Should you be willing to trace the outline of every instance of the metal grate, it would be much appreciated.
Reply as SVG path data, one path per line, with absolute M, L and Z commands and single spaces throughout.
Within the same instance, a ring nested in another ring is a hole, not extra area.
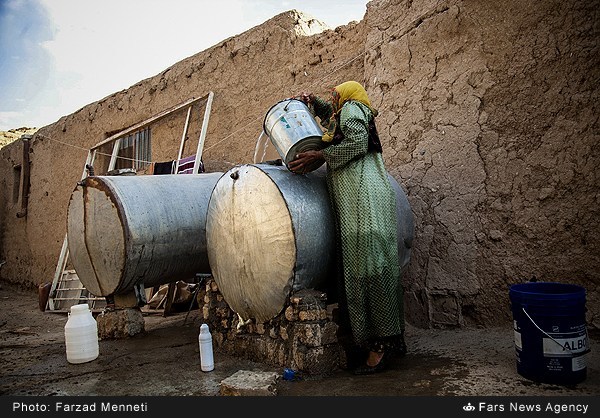
M 97 297 L 91 294 L 83 285 L 76 274 L 75 270 L 64 270 L 54 289 L 51 288 L 47 308 L 52 311 L 68 311 L 74 305 L 87 303 L 92 311 L 103 309 L 106 305 L 106 301 L 104 297 Z

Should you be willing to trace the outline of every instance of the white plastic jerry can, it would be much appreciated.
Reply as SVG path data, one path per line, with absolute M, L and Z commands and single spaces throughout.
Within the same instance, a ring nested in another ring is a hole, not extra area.
M 87 303 L 74 305 L 70 309 L 69 316 L 64 328 L 67 362 L 75 364 L 88 362 L 97 358 L 99 354 L 99 347 L 97 323 L 92 314 Z

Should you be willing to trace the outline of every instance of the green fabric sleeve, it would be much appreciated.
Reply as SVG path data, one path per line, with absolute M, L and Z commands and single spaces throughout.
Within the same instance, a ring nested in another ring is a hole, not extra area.
M 368 147 L 368 122 L 367 115 L 370 115 L 370 110 L 366 106 L 354 101 L 349 101 L 343 105 L 340 115 L 340 129 L 344 136 L 344 140 L 340 144 L 330 145 L 323 150 L 323 154 L 326 161 L 330 168 L 334 170 L 344 166 L 349 162 L 367 153 Z

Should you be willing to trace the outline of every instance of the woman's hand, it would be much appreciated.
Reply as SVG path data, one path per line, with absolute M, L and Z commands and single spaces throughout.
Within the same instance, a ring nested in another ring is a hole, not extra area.
M 297 154 L 294 160 L 293 160 L 288 163 L 288 169 L 294 173 L 299 174 L 303 174 L 308 172 L 311 165 L 316 162 L 320 162 L 324 161 L 323 151 L 319 150 L 311 150 L 303 152 Z
M 314 100 L 314 94 L 309 92 L 300 92 L 296 97 L 297 99 L 302 101 L 303 102 L 308 105 L 312 103 Z

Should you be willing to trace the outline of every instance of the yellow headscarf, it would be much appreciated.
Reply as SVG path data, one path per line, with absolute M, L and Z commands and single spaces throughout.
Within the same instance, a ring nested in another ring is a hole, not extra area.
M 335 87 L 332 93 L 333 97 L 332 102 L 334 112 L 330 120 L 328 130 L 322 135 L 322 140 L 326 142 L 331 142 L 334 134 L 337 123 L 337 117 L 343 106 L 347 101 L 353 100 L 364 104 L 372 111 L 374 116 L 377 116 L 377 111 L 372 107 L 366 91 L 362 85 L 355 81 L 347 81 Z

